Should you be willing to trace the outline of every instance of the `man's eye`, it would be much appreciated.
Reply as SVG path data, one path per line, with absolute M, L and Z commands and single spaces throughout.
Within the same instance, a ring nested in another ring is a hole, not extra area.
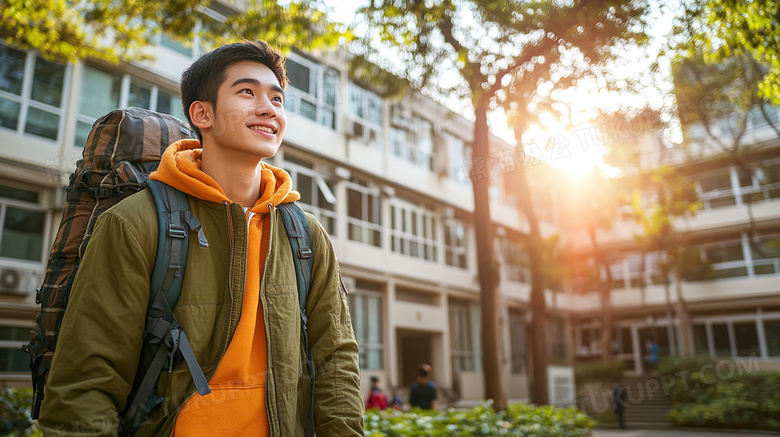
M 252 91 L 253 90 L 246 88 L 248 89 L 243 89 L 239 92 L 244 93 L 248 93 L 250 95 L 254 95 Z
M 283 102 L 283 99 L 281 97 L 277 96 L 272 98 L 273 101 Z

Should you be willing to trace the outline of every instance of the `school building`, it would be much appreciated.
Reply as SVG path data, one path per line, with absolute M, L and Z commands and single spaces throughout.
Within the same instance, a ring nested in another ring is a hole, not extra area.
M 416 92 L 400 100 L 388 100 L 347 75 L 345 53 L 320 58 L 292 52 L 286 61 L 291 84 L 287 91 L 288 126 L 283 147 L 270 162 L 290 172 L 304 208 L 316 215 L 329 232 L 341 264 L 360 352 L 362 386 L 367 394 L 370 376 L 378 375 L 385 390 L 409 387 L 421 362 L 430 363 L 444 404 L 476 402 L 484 397 L 481 365 L 479 293 L 473 219 L 473 197 L 469 177 L 473 123 Z M 184 119 L 177 86 L 181 72 L 201 53 L 198 44 L 189 49 L 161 35 L 154 63 L 112 65 L 91 60 L 62 66 L 0 43 L 0 367 L 0 384 L 29 385 L 28 357 L 22 350 L 39 309 L 35 297 L 65 202 L 63 188 L 81 153 L 92 122 L 112 109 L 134 106 L 165 112 Z M 704 275 L 682 281 L 679 288 L 690 312 L 690 328 L 696 351 L 716 356 L 756 356 L 768 365 L 780 363 L 780 160 L 780 141 L 768 125 L 757 122 L 750 129 L 751 159 L 760 165 L 760 175 L 742 179 L 728 159 L 710 159 L 706 141 L 700 142 L 701 156 L 679 157 L 678 164 L 690 167 L 705 208 L 679 224 L 713 267 Z M 517 205 L 512 175 L 529 163 L 508 144 L 493 136 L 491 148 L 512 161 L 494 169 L 498 176 L 490 190 L 491 211 L 496 227 L 495 249 L 501 264 L 500 319 L 505 388 L 511 401 L 529 401 L 529 378 L 526 333 L 529 322 L 530 279 L 522 241 L 529 228 Z M 598 236 L 611 255 L 617 356 L 629 363 L 629 371 L 638 371 L 646 337 L 658 341 L 663 354 L 679 354 L 680 323 L 668 310 L 676 301 L 675 289 L 667 296 L 651 268 L 641 271 L 630 222 L 621 221 Z M 597 358 L 600 316 L 598 295 L 571 277 L 547 292 L 547 337 L 551 402 L 574 398 L 572 363 Z M 531 180 L 544 236 L 560 235 L 564 249 L 587 259 L 592 249 L 582 232 L 563 221 L 554 180 Z M 763 252 L 756 253 L 747 239 L 752 227 Z M 778 108 L 769 108 L 776 122 Z M 640 293 L 639 280 L 648 284 Z

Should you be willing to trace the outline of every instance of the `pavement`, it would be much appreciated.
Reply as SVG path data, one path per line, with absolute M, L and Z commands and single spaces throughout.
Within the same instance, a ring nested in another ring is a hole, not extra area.
M 666 429 L 662 430 L 594 430 L 591 437 L 726 437 L 767 436 L 778 436 L 780 434 L 767 432 L 741 431 L 735 431 L 707 430 L 695 431 L 671 429 Z

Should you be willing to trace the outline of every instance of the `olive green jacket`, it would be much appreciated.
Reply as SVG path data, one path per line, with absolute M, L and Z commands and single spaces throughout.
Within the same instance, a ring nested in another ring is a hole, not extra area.
M 114 436 L 117 432 L 117 412 L 124 409 L 135 377 L 143 339 L 150 284 L 157 248 L 157 214 L 150 193 L 143 191 L 124 200 L 100 216 L 75 280 L 47 384 L 39 423 L 46 436 Z M 181 296 L 174 311 L 207 378 L 212 377 L 231 340 L 241 316 L 247 245 L 247 221 L 242 205 L 208 202 L 189 196 L 192 211 L 202 225 L 209 245 L 206 249 L 190 243 Z M 316 369 L 315 400 L 315 431 L 320 436 L 363 435 L 363 405 L 359 384 L 358 351 L 336 257 L 327 234 L 312 215 L 307 214 L 313 241 L 313 272 L 306 306 L 309 342 Z M 310 395 L 310 384 L 302 351 L 301 328 L 296 280 L 291 250 L 279 211 L 272 209 L 267 259 L 259 290 L 267 339 L 267 370 L 266 393 L 267 417 L 271 436 L 303 436 Z M 157 393 L 166 400 L 154 409 L 149 420 L 138 430 L 137 436 L 170 436 L 180 407 L 196 390 L 185 362 L 180 363 L 169 373 L 164 371 L 158 379 Z M 183 408 L 201 408 L 188 404 Z

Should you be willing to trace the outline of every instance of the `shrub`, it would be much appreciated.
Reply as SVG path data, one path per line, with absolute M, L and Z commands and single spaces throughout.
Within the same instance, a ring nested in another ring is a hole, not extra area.
M 716 360 L 699 357 L 680 359 L 663 359 L 659 365 L 660 375 L 674 375 L 677 380 L 670 390 L 673 405 L 669 417 L 670 422 L 677 425 L 719 428 L 741 428 L 780 431 L 780 372 L 760 372 L 757 367 L 746 366 L 744 361 L 738 358 L 736 363 L 730 359 Z
M 31 388 L 3 388 L 0 392 L 0 435 L 7 436 L 43 436 L 39 429 L 33 425 L 30 413 L 32 406 L 33 394 Z
M 365 417 L 365 435 L 370 437 L 387 436 L 397 437 L 438 436 L 516 436 L 557 437 L 588 437 L 595 423 L 574 407 L 566 409 L 549 406 L 536 407 L 523 404 L 514 404 L 509 406 L 505 412 L 496 412 L 486 405 L 466 411 L 449 410 L 445 413 L 415 409 L 407 411 L 400 411 L 389 409 L 382 411 L 368 410 Z

